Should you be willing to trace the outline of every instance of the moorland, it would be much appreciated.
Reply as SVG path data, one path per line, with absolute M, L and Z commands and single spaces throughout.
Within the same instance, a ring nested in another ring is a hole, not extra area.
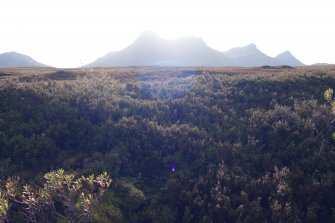
M 271 67 L 249 68 L 185 67 L 138 67 L 65 69 L 47 68 L 0 68 L 0 220 L 4 222 L 216 222 L 335 222 L 335 143 L 332 135 L 334 128 L 331 123 L 334 118 L 330 105 L 323 97 L 325 90 L 335 86 L 335 67 Z

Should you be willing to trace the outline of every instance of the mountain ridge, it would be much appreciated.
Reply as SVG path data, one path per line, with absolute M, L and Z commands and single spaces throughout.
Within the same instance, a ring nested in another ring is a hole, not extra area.
M 289 51 L 285 51 L 274 57 L 270 57 L 258 49 L 256 44 L 252 43 L 241 47 L 235 47 L 222 52 L 208 46 L 204 40 L 200 37 L 190 36 L 169 40 L 164 39 L 151 31 L 145 31 L 138 36 L 130 45 L 119 51 L 110 52 L 98 58 L 94 61 L 83 67 L 110 67 L 133 66 L 207 66 L 222 67 L 226 66 L 245 67 L 278 66 L 284 65 L 293 66 L 306 66 L 298 59 Z M 37 61 L 26 55 L 15 52 L 8 52 L 0 54 L 0 67 L 50 67 Z
M 166 40 L 160 37 L 151 31 L 145 31 L 138 36 L 134 42 L 122 50 L 109 53 L 84 66 L 87 67 L 106 67 L 129 66 L 219 66 L 256 67 L 268 65 L 273 66 L 287 65 L 292 66 L 305 66 L 302 62 L 293 56 L 289 51 L 285 51 L 277 56 L 275 57 L 271 57 L 260 51 L 254 43 L 249 44 L 243 47 L 236 47 L 224 52 L 221 52 L 208 46 L 202 38 L 193 36 L 183 37 L 172 40 Z

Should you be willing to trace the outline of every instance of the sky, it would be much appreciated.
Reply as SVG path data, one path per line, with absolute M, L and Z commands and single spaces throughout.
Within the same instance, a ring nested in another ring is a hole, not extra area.
M 220 51 L 225 51 L 231 48 L 255 43 L 261 51 L 271 56 L 275 56 L 284 51 L 288 50 L 305 64 L 310 64 L 320 62 L 335 63 L 335 2 L 331 0 L 306 0 L 302 1 L 294 0 L 208 0 L 204 1 L 190 0 L 132 0 L 56 0 L 0 0 L 0 53 L 13 51 L 25 54 L 44 64 L 57 67 L 78 67 L 91 62 L 109 52 L 121 50 L 133 42 L 142 31 L 151 30 L 166 40 L 180 37 L 191 36 L 201 37 L 211 47 Z

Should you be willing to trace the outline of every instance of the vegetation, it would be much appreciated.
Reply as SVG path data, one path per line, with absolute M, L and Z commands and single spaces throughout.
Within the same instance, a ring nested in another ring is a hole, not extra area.
M 59 70 L 50 68 L 32 69 L 0 69 L 0 178 L 1 182 L 0 199 L 0 221 L 5 222 L 211 222 L 335 222 L 335 155 L 333 134 L 332 91 L 326 89 L 335 87 L 335 67 L 319 68 L 249 68 L 201 68 L 145 68 L 75 69 Z
M 21 188 L 20 189 L 18 180 L 9 178 L 6 183 L 5 190 L 0 193 L 3 195 L 1 202 L 4 204 L 0 215 L 5 222 L 9 206 L 8 205 L 9 201 L 11 201 L 16 212 L 20 211 L 24 215 L 24 219 L 28 222 L 51 222 L 59 219 L 63 222 L 91 222 L 93 218 L 94 207 L 99 203 L 99 198 L 101 198 L 111 184 L 111 180 L 106 172 L 96 177 L 93 174 L 86 178 L 82 177 L 75 180 L 75 174 L 65 174 L 64 169 L 59 170 L 50 172 L 44 175 L 45 181 L 46 181 L 41 188 L 34 189 L 30 185 L 26 185 Z M 13 215 L 11 220 L 17 222 L 21 222 L 24 220 Z

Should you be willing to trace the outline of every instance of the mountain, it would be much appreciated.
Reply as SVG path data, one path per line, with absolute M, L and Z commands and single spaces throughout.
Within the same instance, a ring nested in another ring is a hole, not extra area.
M 201 38 L 191 37 L 185 37 L 169 41 L 162 38 L 150 31 L 146 31 L 141 34 L 133 43 L 121 51 L 115 52 L 111 52 L 106 55 L 87 65 L 87 67 L 106 67 L 129 66 L 230 66 L 253 67 L 257 67 L 267 65 L 275 66 L 280 65 L 300 66 L 304 65 L 287 51 L 273 58 L 263 53 L 257 48 L 255 44 L 250 44 L 243 47 L 237 47 L 225 52 L 220 52 L 208 46 Z
M 161 38 L 152 32 L 144 32 L 128 47 L 118 52 L 111 52 L 92 63 L 87 65 L 90 67 L 103 67 L 126 66 L 223 66 L 232 65 L 232 59 L 218 51 L 215 50 L 207 46 L 205 42 L 200 38 L 190 37 L 182 38 L 171 41 L 166 40 Z
M 231 57 L 235 58 L 249 56 L 254 54 L 261 53 L 257 48 L 255 44 L 253 44 L 253 43 L 243 47 L 236 47 L 229 50 L 225 52 L 223 52 Z
M 227 55 L 235 59 L 235 66 L 250 67 L 256 67 L 266 65 L 277 65 L 275 60 L 271 57 L 270 57 L 263 53 L 257 48 L 255 44 L 250 44 L 244 47 L 239 47 L 233 48 L 228 51 L 224 52 Z
M 233 48 L 231 50 L 224 52 L 227 55 L 235 59 L 235 65 L 237 66 L 250 67 L 257 67 L 266 65 L 275 66 L 285 65 L 294 66 L 304 66 L 304 64 L 296 58 L 288 51 L 286 51 L 278 55 L 274 58 L 267 55 L 262 52 L 257 48 L 255 44 L 250 44 L 248 45 L 243 47 L 239 47 Z
M 226 55 L 216 50 L 209 47 L 201 38 L 191 37 L 185 37 L 187 38 L 182 38 L 171 41 L 171 45 L 172 45 L 171 49 L 173 52 L 174 57 L 172 59 L 176 64 L 184 66 L 229 66 L 233 65 L 233 59 Z
M 281 63 L 278 65 L 282 65 L 299 66 L 304 66 L 304 64 L 292 55 L 289 51 L 286 51 L 276 56 L 275 59 L 278 62 L 276 63 Z
M 26 55 L 14 52 L 9 52 L 1 54 L 0 55 L 0 67 L 47 67 L 47 65 L 45 65 L 36 61 L 30 57 Z
M 98 59 L 94 62 L 87 66 L 96 67 L 103 67 L 126 66 L 152 66 L 161 61 L 166 61 L 172 57 L 170 50 L 170 43 L 164 40 L 157 36 L 153 33 L 148 31 L 143 33 L 129 46 L 123 50 L 118 52 L 112 52 Z

